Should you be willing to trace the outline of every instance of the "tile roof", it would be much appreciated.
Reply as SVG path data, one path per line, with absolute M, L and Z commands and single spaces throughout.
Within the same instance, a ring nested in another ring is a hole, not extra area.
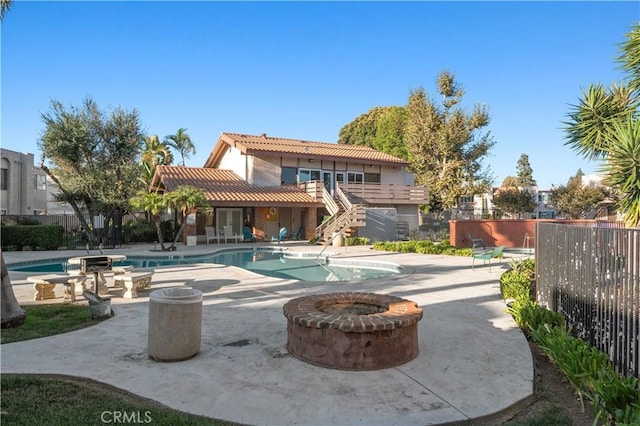
M 245 207 L 254 206 L 316 206 L 320 204 L 306 193 L 296 187 L 281 186 L 275 187 L 260 187 L 249 184 L 232 171 L 216 169 L 179 166 L 168 166 L 160 165 L 156 169 L 153 181 L 155 186 L 159 186 L 159 181 L 165 190 L 170 191 L 174 190 L 179 186 L 188 184 L 203 189 L 211 205 L 218 206 L 241 206 Z
M 405 166 L 410 165 L 407 161 L 365 146 L 309 141 L 268 136 L 264 134 L 259 136 L 233 133 L 222 133 L 205 166 L 210 167 L 214 165 L 221 141 L 240 150 L 243 154 L 256 155 L 284 155 L 301 158 L 309 158 L 342 161 L 353 161 L 363 163 L 385 164 Z

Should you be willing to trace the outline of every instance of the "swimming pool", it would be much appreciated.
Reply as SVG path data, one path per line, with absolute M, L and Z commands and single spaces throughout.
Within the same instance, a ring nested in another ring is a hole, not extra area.
M 163 257 L 139 256 L 128 256 L 126 261 L 113 263 L 113 266 L 132 266 L 136 268 L 147 268 L 202 263 L 212 263 L 239 267 L 262 275 L 285 279 L 292 279 L 306 281 L 348 281 L 386 276 L 401 273 L 402 267 L 396 264 L 379 262 L 338 259 L 334 259 L 326 257 L 317 258 L 316 253 L 289 253 L 285 251 L 266 249 L 231 249 L 204 255 L 194 255 L 190 256 L 174 255 Z M 66 272 L 79 269 L 79 265 L 69 265 L 66 258 L 59 258 L 43 261 L 24 262 L 8 265 L 9 271 L 39 273 L 55 273 Z

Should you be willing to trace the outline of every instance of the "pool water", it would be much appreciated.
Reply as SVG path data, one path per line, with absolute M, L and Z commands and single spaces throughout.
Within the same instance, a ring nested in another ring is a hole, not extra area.
M 306 281 L 349 281 L 359 279 L 375 278 L 400 273 L 400 267 L 394 264 L 367 262 L 359 266 L 356 261 L 351 260 L 347 263 L 310 257 L 293 257 L 283 252 L 262 250 L 228 250 L 207 255 L 193 256 L 171 256 L 162 258 L 138 256 L 128 256 L 126 261 L 114 263 L 113 266 L 131 266 L 135 268 L 146 268 L 203 263 L 212 263 L 239 267 L 262 275 L 285 279 L 292 279 Z M 42 261 L 7 265 L 9 270 L 19 272 L 50 273 L 67 272 L 79 268 L 79 265 L 69 265 L 65 259 L 54 259 L 47 261 Z

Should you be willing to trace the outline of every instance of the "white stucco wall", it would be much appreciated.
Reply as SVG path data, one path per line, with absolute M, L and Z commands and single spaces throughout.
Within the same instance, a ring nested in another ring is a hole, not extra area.
M 239 150 L 233 147 L 229 147 L 221 159 L 218 169 L 225 170 L 230 170 L 234 172 L 244 180 L 248 180 L 249 176 L 248 175 L 250 168 L 248 165 L 248 160 L 247 156 L 243 155 Z

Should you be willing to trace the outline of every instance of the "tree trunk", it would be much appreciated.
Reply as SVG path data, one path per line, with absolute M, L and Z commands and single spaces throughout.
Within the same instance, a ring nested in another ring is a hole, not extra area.
M 26 312 L 20 307 L 13 291 L 8 271 L 5 264 L 2 251 L 0 249 L 1 277 L 1 297 L 0 295 L 1 328 L 9 328 L 18 326 L 22 324 L 26 317 Z

